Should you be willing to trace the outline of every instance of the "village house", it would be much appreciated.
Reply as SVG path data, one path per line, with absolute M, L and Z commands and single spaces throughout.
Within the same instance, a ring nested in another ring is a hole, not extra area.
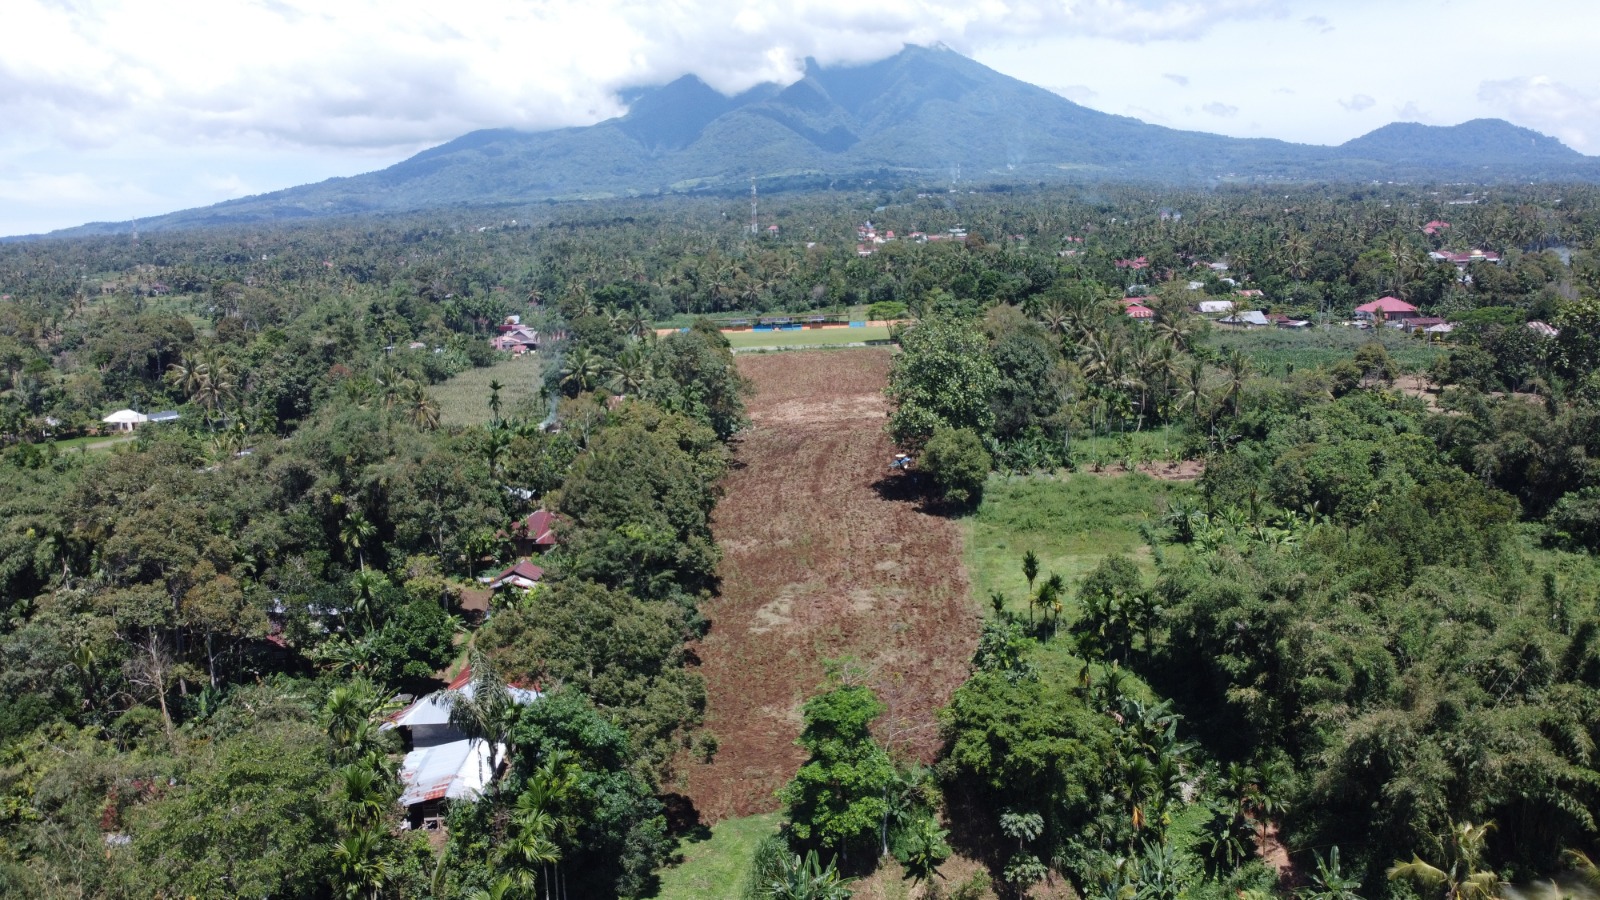
M 475 800 L 506 767 L 507 745 L 469 736 L 449 721 L 457 697 L 472 699 L 476 688 L 470 668 L 464 668 L 445 690 L 423 696 L 389 718 L 379 729 L 397 731 L 406 752 L 398 774 L 403 790 L 397 802 L 407 810 L 406 828 L 435 828 L 440 824 L 449 800 Z M 538 691 L 507 686 L 508 698 L 517 705 L 529 705 L 541 696 Z
M 524 590 L 531 590 L 539 584 L 543 575 L 543 569 L 524 558 L 493 576 L 486 576 L 489 589 L 497 591 L 507 587 L 512 587 Z
M 1381 323 L 1415 317 L 1420 314 L 1417 307 L 1391 296 L 1386 296 L 1374 301 L 1355 307 L 1355 319 L 1369 323 Z
M 495 350 L 508 351 L 518 356 L 537 350 L 539 345 L 539 334 L 526 326 L 518 324 L 499 334 L 491 340 L 491 345 Z
M 1235 313 L 1218 320 L 1218 324 L 1246 328 L 1264 327 L 1272 324 L 1263 312 L 1252 310 Z
M 1429 257 L 1436 261 L 1449 262 L 1462 269 L 1475 262 L 1484 262 L 1499 265 L 1502 261 L 1501 256 L 1494 252 L 1476 249 L 1461 253 L 1446 251 L 1436 251 L 1430 252 Z
M 513 524 L 509 535 L 519 554 L 525 556 L 546 552 L 555 546 L 557 540 L 554 530 L 557 520 L 555 515 L 547 510 L 539 509 Z

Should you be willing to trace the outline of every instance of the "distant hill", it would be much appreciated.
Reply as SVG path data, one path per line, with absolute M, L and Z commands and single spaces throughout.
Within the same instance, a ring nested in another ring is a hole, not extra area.
M 1600 161 L 1577 153 L 1552 138 L 1497 120 L 1477 120 L 1448 128 L 1394 123 L 1336 148 L 1175 130 L 1085 108 L 1048 91 L 1006 76 L 945 48 L 908 47 L 894 56 L 868 65 L 823 68 L 809 61 L 803 78 L 790 85 L 765 84 L 728 98 L 691 75 L 662 86 L 632 91 L 627 115 L 591 126 L 530 133 L 503 129 L 472 132 L 385 169 L 139 221 L 139 228 L 187 227 L 468 205 L 628 196 L 740 187 L 753 177 L 770 186 L 825 185 L 832 179 L 871 178 L 942 183 L 957 173 L 963 181 L 1114 180 L 1201 183 L 1225 179 L 1360 180 L 1373 179 L 1600 180 Z M 126 230 L 130 223 L 84 225 L 68 234 Z
M 1552 137 L 1496 119 L 1477 119 L 1453 126 L 1440 127 L 1409 123 L 1392 123 L 1337 147 L 1339 155 L 1364 158 L 1396 165 L 1420 166 L 1424 165 L 1523 168 L 1581 166 L 1591 160 Z

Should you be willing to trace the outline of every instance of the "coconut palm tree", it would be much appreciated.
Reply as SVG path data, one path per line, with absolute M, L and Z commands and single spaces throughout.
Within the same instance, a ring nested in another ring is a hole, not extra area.
M 642 390 L 652 374 L 652 361 L 650 353 L 642 344 L 635 343 L 622 351 L 611 363 L 608 368 L 610 378 L 609 387 L 614 393 L 625 395 L 635 394 Z
M 407 384 L 404 394 L 406 403 L 406 413 L 410 422 L 420 430 L 429 431 L 437 429 L 441 422 L 441 409 L 439 404 L 420 382 L 412 381 Z
M 560 384 L 570 397 L 595 390 L 605 372 L 605 362 L 585 347 L 575 347 L 566 354 L 559 370 Z
M 1453 823 L 1446 842 L 1447 861 L 1443 868 L 1428 863 L 1415 854 L 1411 862 L 1397 862 L 1386 871 L 1390 880 L 1410 880 L 1423 890 L 1441 890 L 1445 900 L 1484 900 L 1500 895 L 1500 882 L 1497 874 L 1487 867 L 1484 857 L 1487 834 L 1495 827 L 1493 821 L 1477 825 L 1470 822 Z

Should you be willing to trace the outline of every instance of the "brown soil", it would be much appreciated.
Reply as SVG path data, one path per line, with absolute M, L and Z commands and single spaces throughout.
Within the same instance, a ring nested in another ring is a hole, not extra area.
M 752 426 L 742 435 L 713 526 L 724 553 L 721 593 L 704 608 L 712 629 L 694 648 L 708 691 L 707 725 L 720 744 L 713 762 L 682 761 L 688 794 L 705 823 L 777 809 L 775 793 L 805 761 L 797 745 L 803 702 L 824 684 L 824 660 L 854 659 L 888 708 L 875 731 L 894 751 L 931 761 L 939 746 L 936 712 L 965 677 L 979 628 L 980 614 L 969 598 L 959 526 L 896 496 L 899 482 L 887 473 L 893 448 L 883 430 L 888 404 L 883 394 L 891 355 L 885 350 L 741 356 L 738 365 L 757 390 L 750 404 Z

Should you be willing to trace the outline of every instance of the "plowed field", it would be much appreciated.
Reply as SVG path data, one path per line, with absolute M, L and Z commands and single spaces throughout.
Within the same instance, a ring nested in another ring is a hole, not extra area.
M 687 792 L 705 822 L 777 809 L 775 794 L 805 759 L 795 742 L 801 726 L 800 706 L 824 683 L 824 660 L 854 659 L 890 710 L 874 729 L 895 751 L 931 760 L 939 745 L 936 713 L 963 679 L 976 642 L 980 616 L 970 600 L 959 526 L 897 496 L 887 465 L 894 450 L 883 430 L 888 404 L 883 394 L 890 360 L 889 351 L 859 350 L 743 355 L 738 364 L 757 390 L 750 402 L 752 424 L 736 447 L 736 463 L 716 512 L 714 531 L 724 550 L 721 595 L 706 608 L 712 630 L 695 648 L 708 689 L 708 725 L 721 745 L 712 763 L 686 762 L 680 769 L 688 778 Z

